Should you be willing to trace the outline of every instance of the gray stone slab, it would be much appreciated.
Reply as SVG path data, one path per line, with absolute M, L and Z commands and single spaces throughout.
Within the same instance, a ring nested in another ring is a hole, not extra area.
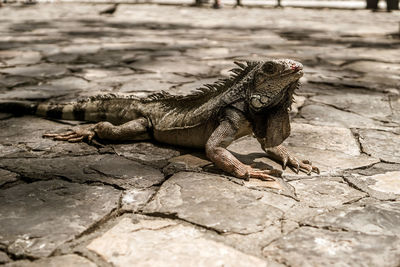
M 97 53 L 101 48 L 101 44 L 99 43 L 94 43 L 90 44 L 86 43 L 87 44 L 73 44 L 63 47 L 61 50 L 62 53 L 71 54 L 90 54 Z
M 371 176 L 388 172 L 396 171 L 400 170 L 400 164 L 395 164 L 385 163 L 379 162 L 381 163 L 374 164 L 373 166 L 366 168 L 358 169 L 351 172 L 346 173 L 346 174 L 350 174 L 367 176 Z
M 129 189 L 124 191 L 123 196 L 121 200 L 121 209 L 128 211 L 135 212 L 140 211 L 144 206 L 157 191 L 158 188 L 154 187 L 150 187 L 150 188 L 139 189 L 135 188 Z
M 400 171 L 391 171 L 393 172 L 388 172 L 377 174 L 370 176 L 364 176 L 356 174 L 350 174 L 344 176 L 345 180 L 354 187 L 355 187 L 367 193 L 372 197 L 382 200 L 393 200 L 400 197 L 400 186 L 399 182 L 400 178 Z
M 222 233 L 231 232 L 245 234 L 257 232 L 262 230 L 279 220 L 283 214 L 282 210 L 292 206 L 296 202 L 292 199 L 272 193 L 252 190 L 229 181 L 225 178 L 215 175 L 185 172 L 181 172 L 173 176 L 163 183 L 160 189 L 150 203 L 145 206 L 144 212 L 151 214 L 164 214 L 171 216 L 176 216 L 190 222 L 210 228 Z
M 123 77 L 128 78 L 126 79 L 131 79 L 133 75 L 135 72 L 132 70 L 128 68 L 122 67 L 112 67 L 104 68 L 99 67 L 95 68 L 83 68 L 81 73 L 78 74 L 88 80 L 92 81 L 96 81 L 100 79 L 107 79 L 107 78 L 111 80 L 115 77 L 120 77 L 116 79 L 118 80 L 117 81 Z
M 4 68 L 0 70 L 0 72 L 14 75 L 18 75 L 32 77 L 42 77 L 40 78 L 47 77 L 60 76 L 68 73 L 68 69 L 64 66 L 52 64 L 42 63 L 43 64 L 39 64 L 30 66 L 19 66 L 11 68 Z
M 29 65 L 38 63 L 41 59 L 41 56 L 39 52 L 35 51 L 25 51 L 11 50 L 8 50 L 4 51 L 0 51 L 0 57 L 5 64 L 6 66 L 25 65 Z
M 291 126 L 292 132 L 286 143 L 291 147 L 305 147 L 312 148 L 320 150 L 327 150 L 336 152 L 341 153 L 352 156 L 359 156 L 361 153 L 358 145 L 356 140 L 351 131 L 347 128 L 341 127 L 319 126 L 301 123 L 292 123 Z
M 5 252 L 1 251 L 0 252 L 0 264 L 4 264 L 11 261 L 11 260 Z
M 70 94 L 75 93 L 77 88 L 64 88 L 45 84 L 42 85 L 34 86 L 23 86 L 15 88 L 11 91 L 7 91 L 1 94 L 0 93 L 0 97 L 4 99 L 12 99 L 29 100 L 38 101 L 49 100 L 53 98 L 64 96 Z
M 359 132 L 360 138 L 359 138 L 363 151 L 368 154 L 374 157 L 379 158 L 385 161 L 395 163 L 400 163 L 400 150 L 398 149 L 400 146 L 400 136 L 396 134 L 390 132 L 374 130 L 360 130 Z
M 209 165 L 210 165 L 214 164 L 206 158 L 204 154 L 199 154 L 194 153 L 190 154 L 186 154 L 171 158 L 168 160 L 169 164 L 163 168 L 163 173 L 167 175 L 171 175 L 180 171 L 200 171 L 205 167 Z
M 69 90 L 74 89 L 83 90 L 86 88 L 90 86 L 89 82 L 81 78 L 73 76 L 68 76 L 57 79 L 50 80 L 47 84 L 54 88 L 57 88 L 57 90 Z
M 302 203 L 307 203 L 308 206 L 318 208 L 326 208 L 337 207 L 344 204 L 348 202 L 352 202 L 366 196 L 366 194 L 349 186 L 340 179 L 334 178 L 327 178 L 319 178 L 305 179 L 294 181 L 289 182 L 295 189 L 296 193 L 298 197 Z
M 42 266 L 51 267 L 67 266 L 82 267 L 94 267 L 98 266 L 94 263 L 88 260 L 87 259 L 74 254 L 70 254 L 72 255 L 65 255 L 52 257 L 38 260 L 31 262 L 33 261 L 18 261 L 5 265 L 8 267 L 44 267 Z
M 236 233 L 229 233 L 222 235 L 214 235 L 209 237 L 218 242 L 223 242 L 223 243 L 243 252 L 249 255 L 253 255 L 257 257 L 263 257 L 262 253 L 262 249 L 270 243 L 275 240 L 279 238 L 282 234 L 282 223 L 277 223 L 267 227 L 263 230 L 259 232 L 244 235 Z M 271 262 L 268 262 L 268 266 L 270 266 Z
M 356 128 L 377 129 L 386 128 L 379 122 L 371 119 L 357 114 L 341 110 L 329 106 L 317 104 L 313 104 L 311 105 L 307 105 L 302 108 L 300 112 L 301 116 L 305 118 L 310 123 L 315 125 L 330 126 L 336 126 L 350 128 Z
M 394 122 L 399 123 L 400 123 L 400 96 L 398 95 L 394 95 L 389 97 L 390 101 L 390 105 L 392 109 L 392 115 L 391 117 Z
M 98 254 L 105 260 L 115 266 L 222 266 L 268 266 L 264 260 L 243 253 L 221 243 L 208 239 L 204 232 L 193 227 L 181 224 L 175 221 L 163 219 L 145 220 L 134 221 L 130 218 L 124 217 L 116 225 L 101 236 L 93 240 L 87 247 Z
M 57 53 L 50 55 L 46 57 L 46 60 L 53 63 L 70 63 L 74 61 L 78 58 L 79 55 L 75 54 Z
M 22 76 L 16 75 L 1 75 L 0 73 L 0 87 L 12 88 L 18 86 L 29 84 L 33 84 L 37 83 L 37 80 L 35 78 L 31 77 Z
M 196 63 L 198 62 L 192 61 L 188 61 L 183 64 L 178 63 L 180 62 L 172 61 L 160 60 L 156 61 L 152 60 L 153 61 L 141 62 L 135 62 L 131 65 L 135 68 L 143 69 L 147 71 L 158 73 L 171 73 L 184 75 L 191 75 L 193 76 L 201 74 L 206 74 L 211 72 L 211 68 L 206 65 L 200 65 Z
M 146 188 L 160 183 L 164 180 L 164 176 L 159 170 L 127 159 L 116 155 L 87 155 L 89 156 L 73 157 L 41 158 L 27 158 L 5 159 L 0 159 L 0 166 L 35 180 L 47 180 L 60 177 L 66 179 L 76 182 L 83 183 L 90 181 L 102 182 L 108 184 L 112 184 L 126 189 L 133 188 Z
M 338 94 L 332 95 L 321 95 L 315 96 L 310 99 L 313 101 L 318 102 L 333 106 L 341 110 L 345 111 L 349 111 L 367 118 L 389 121 L 390 117 L 392 113 L 388 97 L 386 95 L 380 94 L 379 95 L 360 93 L 361 94 L 353 93 L 343 92 Z
M 152 93 L 163 90 L 167 90 L 174 85 L 167 82 L 168 81 L 156 80 L 144 80 L 139 78 L 134 80 L 130 80 L 124 83 L 119 89 L 120 92 L 125 93 L 145 92 Z
M 397 75 L 400 71 L 399 65 L 396 63 L 379 62 L 373 61 L 364 61 L 360 60 L 353 63 L 347 64 L 345 66 L 346 69 L 349 69 L 358 72 L 363 72 L 369 74 L 369 73 L 378 74 L 382 74 L 386 76 L 393 75 Z
M 152 143 L 146 142 L 137 142 L 139 143 L 125 144 L 117 144 L 112 146 L 114 150 L 117 154 L 126 158 L 159 167 L 163 167 L 168 164 L 168 159 L 180 155 L 180 151 L 174 148 L 165 147 L 161 145 L 157 145 Z
M 9 252 L 17 256 L 45 257 L 50 255 L 56 247 L 73 238 L 83 232 L 118 207 L 119 199 L 121 192 L 111 187 L 103 186 L 92 186 L 70 183 L 63 181 L 52 180 L 54 181 L 43 181 L 34 183 L 18 185 L 0 192 L 0 197 L 2 205 L 0 207 L 0 243 L 6 246 Z
M 2 169 L 0 169 L 0 186 L 5 185 L 3 184 L 14 182 L 18 180 L 18 175 L 16 173 L 10 172 L 6 170 Z
M 319 228 L 338 229 L 343 229 L 349 231 L 354 231 L 373 235 L 400 236 L 400 202 L 377 202 L 377 203 L 360 206 L 355 205 L 353 206 L 345 206 L 337 210 L 317 216 L 304 222 L 304 224 L 311 225 Z
M 394 236 L 376 235 L 370 235 L 354 232 L 332 232 L 327 230 L 308 227 L 302 227 L 273 242 L 263 250 L 264 256 L 294 267 L 309 266 L 388 266 L 392 267 L 397 266 L 400 259 L 400 239 Z
M 52 132 L 63 129 L 63 130 L 67 130 L 65 125 L 51 121 L 36 117 L 28 116 L 24 116 L 0 121 L 0 128 L 8 129 L 5 131 L 0 131 L 0 145 L 2 148 L 0 151 L 0 157 L 34 157 L 39 156 L 48 157 L 64 155 L 74 156 L 75 155 L 80 155 L 97 154 L 97 150 L 95 146 L 90 146 L 85 143 L 73 143 L 54 141 L 51 139 L 41 137 L 45 133 Z

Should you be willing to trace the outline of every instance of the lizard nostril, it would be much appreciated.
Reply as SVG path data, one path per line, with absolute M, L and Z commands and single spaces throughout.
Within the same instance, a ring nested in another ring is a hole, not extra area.
M 293 64 L 292 63 L 291 68 L 293 71 L 297 71 L 302 70 L 302 66 L 301 65 Z

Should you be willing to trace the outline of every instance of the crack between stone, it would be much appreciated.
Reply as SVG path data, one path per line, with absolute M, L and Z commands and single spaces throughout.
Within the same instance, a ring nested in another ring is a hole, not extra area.
M 140 214 L 145 215 L 151 217 L 160 218 L 164 218 L 181 221 L 188 223 L 195 226 L 206 230 L 211 231 L 219 235 L 224 234 L 224 232 L 199 224 L 195 223 L 185 219 L 181 218 L 175 213 L 167 213 L 157 212 L 153 212 L 145 213 L 147 212 L 143 212 Z
M 293 229 L 292 230 L 287 232 L 287 233 L 280 236 L 274 239 L 269 242 L 263 247 L 261 249 L 261 255 L 263 255 L 263 250 L 267 247 L 269 246 L 274 242 L 290 234 L 296 230 L 300 228 L 300 224 L 298 221 L 298 226 Z M 287 265 L 286 264 L 284 265 L 289 266 L 291 265 Z
M 120 212 L 121 208 L 120 207 L 120 203 L 118 203 L 118 206 L 112 210 L 102 218 L 99 221 L 95 222 L 85 230 L 82 232 L 74 236 L 74 239 L 78 239 L 88 235 L 94 232 L 100 228 L 108 221 L 119 216 L 120 216 Z
M 97 254 L 98 253 L 93 252 L 94 255 L 96 255 L 96 262 L 94 261 L 84 253 L 80 251 L 74 251 L 73 254 L 77 255 L 93 263 L 98 266 L 98 263 L 101 262 L 101 265 L 99 266 L 103 266 L 112 267 L 113 265 L 104 260 L 102 260 L 104 259 Z M 63 255 L 67 255 L 69 254 L 65 254 Z
M 114 148 L 112 148 L 116 156 L 122 157 L 128 160 L 139 163 L 143 165 L 145 165 L 160 170 L 160 172 L 164 174 L 162 170 L 163 170 L 164 167 L 168 166 L 169 163 L 168 162 L 164 165 L 161 167 L 159 167 L 156 165 L 140 159 L 134 159 L 127 157 L 122 154 L 117 153 Z
M 345 182 L 352 188 L 367 194 L 368 197 L 372 197 L 371 196 L 369 193 L 369 192 L 364 191 L 364 190 L 355 184 L 350 181 L 346 176 L 344 176 L 342 177 Z M 359 198 L 358 202 L 360 200 Z
M 366 192 L 363 191 L 364 190 L 357 189 L 357 190 L 367 194 L 366 196 L 360 197 L 356 199 L 355 199 L 342 203 L 342 205 L 349 205 L 354 204 L 368 197 L 370 197 L 370 195 Z M 353 186 L 348 185 L 351 187 Z M 356 189 L 355 187 L 354 189 Z
M 152 212 L 147 213 L 145 212 L 139 213 L 150 217 L 163 218 L 164 218 L 181 221 L 209 231 L 216 233 L 216 234 L 224 236 L 224 235 L 237 234 L 245 236 L 252 234 L 258 233 L 263 231 L 264 229 L 257 231 L 249 233 L 228 232 L 224 232 L 201 224 L 196 223 L 180 217 L 175 213 Z
M 357 232 L 355 231 L 351 231 L 348 229 L 339 227 L 327 226 L 318 226 L 306 223 L 301 223 L 300 221 L 299 226 L 302 227 L 311 227 L 313 228 L 327 230 L 333 232 Z
M 368 156 L 372 156 L 370 154 L 366 153 L 364 149 L 363 148 L 362 144 L 360 140 L 360 135 L 358 131 L 358 129 L 354 129 L 350 128 L 350 130 L 358 146 L 359 150 L 361 154 L 364 154 Z
M 371 119 L 371 120 L 379 122 L 384 124 L 387 123 L 389 122 L 387 121 L 381 120 L 379 119 L 367 117 L 365 115 L 357 113 L 357 112 L 352 111 L 348 109 L 342 108 L 333 104 L 329 104 L 324 102 L 320 102 L 310 99 L 309 100 L 310 102 L 314 104 L 325 105 L 334 108 L 338 110 L 343 111 L 360 116 L 364 118 Z M 389 126 L 384 126 L 389 128 L 391 127 Z M 393 127 L 391 128 L 395 128 L 397 127 Z
M 395 164 L 399 164 L 399 162 L 389 161 L 379 158 L 381 159 L 379 160 L 383 163 L 397 165 Z
M 102 155 L 96 152 L 92 152 L 94 153 L 75 154 L 61 155 L 47 156 L 50 154 L 37 155 L 41 157 L 35 157 L 35 155 L 27 156 L 13 155 L 15 156 L 5 156 L 1 157 L 0 161 L 3 159 L 47 159 L 66 158 L 74 158 L 86 156 L 97 155 Z M 28 150 L 23 152 L 30 152 L 33 150 L 30 150 L 26 149 Z M 4 166 L 1 168 L 5 168 Z
M 4 247 L 0 247 L 0 251 L 6 253 L 9 258 L 14 261 L 21 260 L 26 260 L 33 261 L 39 259 L 39 258 L 32 256 L 24 254 L 22 255 L 16 255 L 12 253 L 8 250 L 8 246 L 4 245 Z
M 17 174 L 20 176 L 19 179 L 26 183 L 33 183 L 37 182 L 46 181 L 57 180 L 57 179 L 71 183 L 89 185 L 89 186 L 93 184 L 100 184 L 105 186 L 109 186 L 121 191 L 125 191 L 126 189 L 118 185 L 99 180 L 91 181 L 82 181 L 82 182 L 74 180 L 62 175 L 50 174 L 54 178 L 44 179 L 38 179 L 30 177 L 30 176 L 23 172 L 19 172 L 14 170 L 10 171 Z M 2 168 L 8 171 L 7 167 L 2 166 Z M 106 176 L 106 178 L 110 178 L 110 176 Z M 3 186 L 0 187 L 1 189 Z

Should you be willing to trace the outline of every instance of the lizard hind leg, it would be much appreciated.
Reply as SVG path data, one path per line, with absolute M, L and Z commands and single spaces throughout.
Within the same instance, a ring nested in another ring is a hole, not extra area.
M 114 125 L 108 122 L 100 122 L 96 124 L 88 126 L 81 126 L 75 127 L 67 132 L 61 133 L 52 133 L 44 134 L 43 137 L 49 137 L 58 140 L 72 142 L 79 142 L 85 140 L 91 142 L 96 135 L 100 139 L 104 140 L 119 141 L 134 141 L 145 140 L 150 139 L 150 135 L 148 131 L 149 127 L 149 123 L 146 118 L 142 117 L 125 123 L 120 125 Z

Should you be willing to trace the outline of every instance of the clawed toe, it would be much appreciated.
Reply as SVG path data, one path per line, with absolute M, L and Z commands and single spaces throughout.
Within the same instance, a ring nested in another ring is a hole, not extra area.
M 304 160 L 300 161 L 289 153 L 284 146 L 280 145 L 279 146 L 271 148 L 270 147 L 267 151 L 264 147 L 263 149 L 267 152 L 269 156 L 281 162 L 282 164 L 282 168 L 285 169 L 288 165 L 297 175 L 301 170 L 309 175 L 313 172 L 319 174 L 320 172 L 318 168 L 312 165 L 311 161 L 307 160 Z
M 78 131 L 71 130 L 63 133 L 49 133 L 43 134 L 43 137 L 48 138 L 52 138 L 53 140 L 60 141 L 67 141 L 72 143 L 84 141 L 82 140 L 86 139 L 90 142 L 94 136 L 94 132 L 88 131 L 76 130 Z
M 75 142 L 81 142 L 84 138 L 84 136 L 78 136 L 80 137 L 72 138 L 68 139 L 68 142 L 74 143 Z
M 249 174 L 249 177 L 254 178 L 260 179 L 268 181 L 272 181 L 276 180 L 277 177 L 282 177 L 282 173 L 284 173 L 280 170 L 275 169 L 267 170 L 259 170 L 251 169 L 248 174 Z
M 311 161 L 307 160 L 302 160 L 300 164 L 299 165 L 300 169 L 306 172 L 307 175 L 311 175 L 312 172 L 314 172 L 318 174 L 320 174 L 320 172 L 318 168 L 312 165 Z

